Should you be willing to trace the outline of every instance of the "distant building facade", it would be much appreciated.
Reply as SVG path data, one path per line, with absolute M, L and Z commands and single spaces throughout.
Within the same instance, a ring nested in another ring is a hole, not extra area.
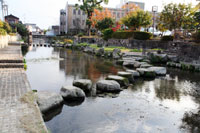
M 67 2 L 65 9 L 60 10 L 60 34 L 74 33 L 78 33 L 78 32 L 86 30 L 87 27 L 86 22 L 87 18 L 87 14 L 85 14 L 85 12 L 80 9 L 78 9 L 74 6 L 76 5 L 69 5 Z M 108 9 L 111 13 L 114 18 L 118 21 L 123 17 L 125 16 L 128 11 L 127 9 L 115 8 L 105 8 L 102 10 L 104 10 Z M 138 6 L 142 9 L 144 10 L 145 6 L 145 4 L 140 2 L 128 2 L 125 4 L 129 4 L 133 3 Z
M 52 30 L 55 36 L 59 35 L 60 33 L 60 26 L 56 25 L 54 25 L 53 27 L 52 25 Z
M 28 31 L 32 33 L 32 35 L 41 35 L 42 31 L 36 24 L 27 23 L 23 25 L 27 26 L 26 27 Z
M 19 18 L 11 14 L 7 16 L 5 16 L 5 21 L 10 24 L 12 25 L 15 24 L 19 23 Z

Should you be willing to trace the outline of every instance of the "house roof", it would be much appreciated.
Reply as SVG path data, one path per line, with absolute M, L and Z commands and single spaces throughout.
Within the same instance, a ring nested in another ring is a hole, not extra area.
M 19 19 L 19 18 L 11 14 L 4 17 L 7 18 L 12 18 Z

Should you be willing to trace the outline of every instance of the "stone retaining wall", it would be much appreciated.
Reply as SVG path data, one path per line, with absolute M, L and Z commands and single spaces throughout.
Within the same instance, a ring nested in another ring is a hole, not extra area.
M 12 43 L 17 41 L 21 38 L 20 37 L 19 35 L 13 36 L 8 35 L 4 36 L 1 35 L 0 38 L 0 48 L 4 48 L 4 47 L 8 46 L 9 43 Z
M 178 55 L 183 61 L 191 62 L 192 61 L 198 61 L 196 62 L 200 63 L 200 45 L 195 44 L 188 42 L 174 42 L 170 41 L 168 42 L 156 40 L 143 41 L 141 40 L 123 39 L 111 39 L 106 42 L 101 38 L 83 38 L 79 39 L 79 42 L 83 42 L 99 44 L 105 46 L 121 46 L 133 49 L 139 49 L 143 48 L 148 49 L 162 49 L 168 52 L 169 53 Z

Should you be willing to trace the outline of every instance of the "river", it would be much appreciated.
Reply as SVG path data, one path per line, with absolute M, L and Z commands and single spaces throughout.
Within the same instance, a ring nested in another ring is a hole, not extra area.
M 187 124 L 182 121 L 188 111 L 197 112 L 200 104 L 198 99 L 189 93 L 194 89 L 200 87 L 200 74 L 193 73 L 179 70 L 171 69 L 168 68 L 167 76 L 163 77 L 159 77 L 154 80 L 146 81 L 139 79 L 127 89 L 123 90 L 119 95 L 93 96 L 88 96 L 83 103 L 65 103 L 65 105 L 44 117 L 48 129 L 53 133 L 131 133 L 156 133 L 160 132 L 167 133 L 189 132 L 193 130 L 192 128 L 193 124 Z M 47 47 L 29 47 L 28 52 L 25 56 L 28 68 L 26 72 L 31 85 L 32 89 L 40 91 L 51 91 L 59 93 L 62 86 L 71 85 L 74 79 L 91 79 L 93 83 L 97 82 L 100 79 L 104 79 L 110 74 L 117 74 L 117 72 L 124 69 L 124 68 L 115 64 L 114 61 L 108 60 L 84 53 L 67 49 Z

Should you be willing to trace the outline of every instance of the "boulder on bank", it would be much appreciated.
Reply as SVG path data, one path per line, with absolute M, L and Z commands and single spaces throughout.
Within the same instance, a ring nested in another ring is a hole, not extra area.
M 97 82 L 96 85 L 96 89 L 101 92 L 108 92 L 117 93 L 123 90 L 120 89 L 120 85 L 117 81 L 111 80 L 101 80 Z
M 152 67 L 148 68 L 148 69 L 155 72 L 157 76 L 158 75 L 166 75 L 167 71 L 165 67 Z
M 101 48 L 96 51 L 96 56 L 103 56 L 104 54 L 104 48 Z
M 133 82 L 134 80 L 133 74 L 129 72 L 127 72 L 119 71 L 118 74 L 118 76 L 121 76 L 126 78 L 130 81 L 128 82 Z
M 142 68 L 149 68 L 153 66 L 151 65 L 146 63 L 144 64 L 143 64 L 139 67 Z
M 60 91 L 61 96 L 66 100 L 78 100 L 86 98 L 85 97 L 85 95 L 84 91 L 77 87 L 71 86 L 63 86 Z
M 83 51 L 87 53 L 94 53 L 95 49 L 88 46 L 86 46 Z
M 128 86 L 129 84 L 129 80 L 127 78 L 119 76 L 114 75 L 110 75 L 105 79 L 109 80 L 113 80 L 117 81 L 120 85 L 121 86 Z
M 142 77 L 147 78 L 155 78 L 156 76 L 155 72 L 146 68 L 137 68 L 136 70 L 139 72 Z
M 122 58 L 120 56 L 121 50 L 116 48 L 115 48 L 112 53 L 113 59 L 117 59 Z
M 140 73 L 138 71 L 132 70 L 126 70 L 126 72 L 128 72 L 132 73 L 133 77 L 140 77 Z
M 92 81 L 87 79 L 77 79 L 79 80 L 74 80 L 73 82 L 73 86 L 77 87 L 81 89 L 85 92 L 87 93 L 91 91 L 92 87 Z
M 61 95 L 53 92 L 47 92 L 43 91 L 45 92 L 38 92 L 37 95 L 37 102 L 40 109 L 42 113 L 44 113 L 48 112 L 48 111 L 53 109 L 62 105 L 63 101 L 63 99 Z

